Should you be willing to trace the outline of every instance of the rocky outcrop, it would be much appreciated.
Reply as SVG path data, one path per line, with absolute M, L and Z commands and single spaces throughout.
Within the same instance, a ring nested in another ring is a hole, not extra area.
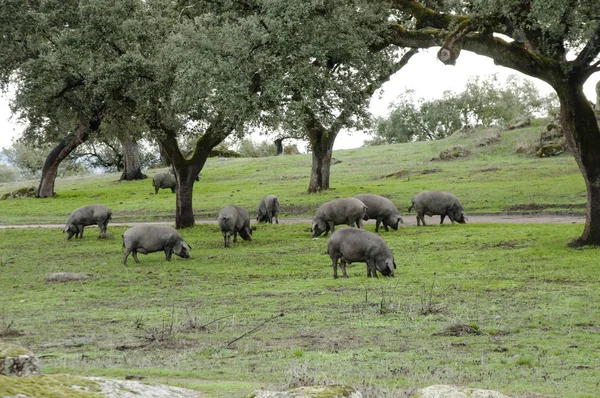
M 0 342 L 0 375 L 7 376 L 18 376 L 20 377 L 40 374 L 39 362 L 36 356 L 24 348 L 20 346 Z
M 12 192 L 6 194 L 1 197 L 0 200 L 5 200 L 17 198 L 22 197 L 35 197 L 37 194 L 37 188 L 36 188 L 32 186 L 30 187 L 26 187 L 18 189 Z
M 490 390 L 467 388 L 458 387 L 447 385 L 433 385 L 418 391 L 414 398 L 425 398 L 509 398 L 509 397 L 498 392 Z
M 360 398 L 364 397 L 361 393 L 352 387 L 340 385 L 331 385 L 327 386 L 322 386 L 302 387 L 294 388 L 284 392 L 260 390 L 251 394 L 246 398 L 341 398 L 345 397 L 350 398 Z

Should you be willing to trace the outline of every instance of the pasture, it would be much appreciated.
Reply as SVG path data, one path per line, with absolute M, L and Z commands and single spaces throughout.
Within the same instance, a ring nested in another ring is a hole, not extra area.
M 349 279 L 334 279 L 324 237 L 312 241 L 307 222 L 273 225 L 258 224 L 251 243 L 240 240 L 225 250 L 217 225 L 200 223 L 195 228 L 179 231 L 192 248 L 189 261 L 175 256 L 167 263 L 162 252 L 140 257 L 140 264 L 122 265 L 121 235 L 128 227 L 109 224 L 108 231 L 115 239 L 99 240 L 97 227 L 88 227 L 82 240 L 65 241 L 60 228 L 0 229 L 0 339 L 28 347 L 42 359 L 43 373 L 143 378 L 143 382 L 157 382 L 195 389 L 209 397 L 242 397 L 256 389 L 339 382 L 355 386 L 371 397 L 402 397 L 415 388 L 442 383 L 493 389 L 514 397 L 595 397 L 600 389 L 600 279 L 597 249 L 570 250 L 566 244 L 581 233 L 582 225 L 494 224 L 437 225 L 439 217 L 432 217 L 428 227 L 404 227 L 380 234 L 393 250 L 398 266 L 395 278 L 366 278 L 366 265 L 359 262 L 348 267 Z M 278 195 L 282 204 L 281 219 L 310 217 L 322 202 L 367 191 L 389 196 L 404 213 L 413 194 L 427 188 L 451 191 L 460 198 L 468 214 L 520 211 L 581 212 L 585 199 L 583 180 L 571 156 L 541 159 L 515 154 L 514 148 L 526 141 L 534 142 L 543 125 L 501 134 L 499 142 L 486 147 L 476 144 L 485 132 L 433 142 L 395 145 L 333 152 L 342 163 L 332 166 L 332 191 L 306 195 L 311 155 L 250 159 L 210 159 L 195 187 L 194 200 L 197 220 L 214 220 L 220 208 L 229 203 L 247 207 L 252 217 L 261 198 L 269 192 Z M 120 184 L 115 174 L 58 180 L 54 199 L 17 199 L 0 202 L 0 224 L 64 223 L 69 212 L 83 204 L 104 203 L 113 210 L 113 222 L 172 221 L 176 197 L 166 190 L 154 195 L 150 180 Z M 469 147 L 472 156 L 447 162 L 429 160 L 443 149 L 458 144 Z M 79 272 L 91 276 L 82 282 L 48 283 L 44 278 L 52 272 Z M 21 187 L 22 183 L 0 186 L 0 194 Z M 365 228 L 374 231 L 373 220 Z

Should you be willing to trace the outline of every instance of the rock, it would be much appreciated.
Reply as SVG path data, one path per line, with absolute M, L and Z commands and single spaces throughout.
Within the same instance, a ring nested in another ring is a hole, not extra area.
M 509 398 L 509 397 L 498 392 L 490 390 L 457 387 L 448 385 L 433 385 L 420 390 L 412 397 L 419 398 Z
M 81 281 L 89 278 L 89 275 L 85 274 L 78 273 L 58 272 L 46 276 L 45 279 L 46 282 L 57 282 L 57 283 L 77 281 Z
M 351 398 L 360 398 L 364 397 L 361 393 L 352 387 L 340 385 L 331 385 L 327 386 L 322 386 L 302 387 L 294 388 L 284 392 L 270 391 L 262 390 L 256 391 L 248 396 L 247 398 L 340 398 L 344 397 Z
M 9 376 L 16 376 L 20 377 L 40 374 L 39 360 L 33 354 L 21 346 L 10 344 L 0 342 L 0 375 Z
M 452 147 L 445 149 L 440 152 L 438 156 L 431 159 L 432 161 L 441 160 L 452 160 L 458 158 L 469 156 L 472 153 L 468 149 L 461 145 L 457 145 Z
M 531 125 L 531 121 L 529 117 L 525 117 L 523 116 L 517 118 L 509 123 L 509 124 L 506 128 L 506 130 L 512 130 L 526 127 L 530 125 Z
M 161 398 L 165 397 L 174 398 L 198 398 L 203 395 L 197 391 L 164 385 L 147 385 L 137 381 L 107 379 L 96 377 L 88 377 L 88 379 L 96 382 L 100 387 L 102 396 L 110 398 Z
M 26 187 L 18 189 L 12 192 L 8 193 L 4 195 L 0 198 L 1 200 L 5 200 L 12 199 L 20 197 L 35 197 L 37 194 L 37 190 L 38 189 L 33 186 L 29 186 L 31 187 Z
M 544 157 L 557 156 L 564 153 L 565 149 L 563 145 L 557 143 L 551 142 L 541 146 L 537 151 L 536 153 L 538 157 Z

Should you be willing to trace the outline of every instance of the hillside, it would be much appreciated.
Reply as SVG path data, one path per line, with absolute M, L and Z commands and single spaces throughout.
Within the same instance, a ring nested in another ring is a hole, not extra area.
M 545 127 L 544 121 L 536 121 L 532 127 L 513 131 L 481 130 L 469 134 L 457 133 L 446 139 L 430 142 L 421 142 L 335 151 L 333 157 L 342 162 L 332 166 L 331 183 L 333 190 L 314 195 L 307 194 L 311 160 L 310 154 L 265 158 L 210 158 L 194 188 L 194 206 L 197 219 L 213 219 L 225 204 L 242 205 L 254 213 L 261 198 L 268 193 L 277 194 L 282 204 L 282 217 L 311 217 L 319 205 L 328 200 L 368 192 L 387 196 L 394 201 L 402 212 L 406 211 L 414 194 L 426 189 L 450 191 L 460 198 L 468 214 L 545 211 L 545 212 L 584 213 L 586 197 L 584 182 L 573 158 L 569 155 L 547 158 L 517 153 L 517 147 L 532 148 Z M 57 179 L 55 199 L 23 199 L 0 201 L 0 224 L 62 223 L 70 212 L 81 205 L 100 202 L 113 209 L 113 222 L 174 220 L 175 196 L 168 190 L 162 190 L 155 196 L 150 179 L 133 182 L 118 182 L 119 174 L 109 174 Z M 469 156 L 447 161 L 431 160 L 443 150 L 460 144 L 470 152 Z M 0 185 L 0 195 L 27 185 L 37 186 L 38 180 Z M 163 169 L 146 171 L 150 177 Z

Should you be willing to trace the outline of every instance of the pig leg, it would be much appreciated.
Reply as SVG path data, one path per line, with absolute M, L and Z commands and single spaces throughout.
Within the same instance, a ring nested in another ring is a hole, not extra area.
M 342 271 L 343 275 L 344 278 L 348 278 L 348 276 L 346 272 L 346 262 L 342 257 L 340 260 L 340 267 Z
M 124 253 L 123 263 L 125 266 L 127 262 L 127 258 L 131 252 L 131 249 L 126 249 Z
M 376 271 L 376 264 L 372 261 L 367 261 L 367 277 L 371 277 L 372 276 L 376 278 L 378 278 Z
M 338 257 L 336 256 L 331 256 L 332 262 L 333 271 L 333 275 L 334 279 L 338 279 L 337 268 Z
M 134 259 L 134 261 L 136 264 L 140 262 L 139 261 L 137 257 L 137 252 L 136 250 L 132 250 L 132 256 Z
M 224 240 L 224 245 L 225 247 L 229 247 L 229 232 L 224 232 L 226 231 L 222 232 L 222 233 Z
M 166 261 L 170 261 L 171 257 L 172 257 L 173 249 L 171 248 L 165 248 L 164 252 L 165 252 L 166 257 Z

